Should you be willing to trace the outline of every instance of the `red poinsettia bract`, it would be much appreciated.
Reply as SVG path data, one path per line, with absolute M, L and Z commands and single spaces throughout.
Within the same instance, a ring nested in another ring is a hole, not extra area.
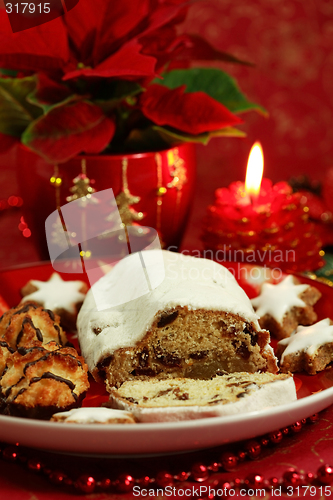
M 81 152 L 96 153 L 103 151 L 133 150 L 132 137 L 155 137 L 159 144 L 164 141 L 166 147 L 175 140 L 201 140 L 201 135 L 211 133 L 227 127 L 231 135 L 233 126 L 242 122 L 234 113 L 257 108 L 241 94 L 235 81 L 220 70 L 215 87 L 224 89 L 223 81 L 227 82 L 224 99 L 222 90 L 217 96 L 208 79 L 207 68 L 202 68 L 196 77 L 199 87 L 193 86 L 193 75 L 183 73 L 177 88 L 170 87 L 166 76 L 170 76 L 176 67 L 188 68 L 196 60 L 219 60 L 240 63 L 235 57 L 215 49 L 198 35 L 179 34 L 177 27 L 184 20 L 188 4 L 178 0 L 123 0 L 119 2 L 108 2 L 104 0 L 81 0 L 77 5 L 63 16 L 45 24 L 13 34 L 5 10 L 0 8 L 0 104 L 3 118 L 0 127 L 0 151 L 15 139 L 42 156 L 49 162 L 63 162 Z M 228 99 L 231 94 L 235 96 L 230 109 Z

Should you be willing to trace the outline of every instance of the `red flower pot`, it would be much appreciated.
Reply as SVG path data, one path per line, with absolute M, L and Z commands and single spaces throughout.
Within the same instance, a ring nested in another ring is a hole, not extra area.
M 91 185 L 97 192 L 112 187 L 115 196 L 126 190 L 137 199 L 130 207 L 135 218 L 134 223 L 151 227 L 157 230 L 164 248 L 179 246 L 188 217 L 193 194 L 195 177 L 195 145 L 186 143 L 165 151 L 122 155 L 100 155 L 92 156 L 80 155 L 57 167 L 47 163 L 40 157 L 23 147 L 19 148 L 17 166 L 18 180 L 24 204 L 24 215 L 40 253 L 42 259 L 49 259 L 45 233 L 45 220 L 57 207 L 69 202 L 65 199 L 72 194 L 70 190 L 73 185 L 73 180 L 82 172 L 83 164 L 81 160 L 85 160 L 86 175 L 90 180 Z M 58 184 L 49 180 L 53 177 L 61 179 Z

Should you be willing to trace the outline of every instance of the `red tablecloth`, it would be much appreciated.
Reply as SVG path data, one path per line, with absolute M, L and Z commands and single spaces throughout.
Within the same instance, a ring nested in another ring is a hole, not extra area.
M 205 498 L 209 492 L 204 487 L 218 490 L 224 481 L 233 481 L 237 478 L 243 480 L 253 473 L 262 475 L 266 480 L 275 477 L 281 480 L 288 468 L 293 467 L 301 473 L 316 472 L 319 467 L 326 463 L 332 462 L 333 420 L 333 407 L 320 413 L 318 422 L 303 425 L 302 429 L 296 433 L 290 430 L 280 443 L 261 446 L 262 452 L 259 458 L 255 460 L 246 459 L 230 472 L 212 473 L 209 480 L 200 483 L 192 480 L 175 485 L 181 490 L 191 492 L 191 498 Z M 190 470 L 194 463 L 210 464 L 221 457 L 222 452 L 245 448 L 245 443 L 239 443 L 235 448 L 230 445 L 213 449 L 171 456 L 133 459 L 109 459 L 77 457 L 47 453 L 35 450 L 23 450 L 24 454 L 30 458 L 37 457 L 48 467 L 66 472 L 73 479 L 83 474 L 93 475 L 97 478 L 106 477 L 113 479 L 122 473 L 132 474 L 133 477 L 138 478 L 148 475 L 154 477 L 159 470 L 168 470 L 175 474 Z M 80 493 L 73 487 L 54 485 L 40 473 L 29 472 L 26 466 L 2 460 L 0 470 L 0 498 L 15 500 L 67 500 Z M 314 498 L 324 497 L 325 484 L 316 483 L 306 492 L 305 487 L 294 487 L 294 497 L 302 496 Z M 141 497 L 133 493 L 109 493 L 96 491 L 87 497 L 96 500 Z M 174 494 L 169 493 L 168 498 L 180 498 L 182 492 Z M 290 498 L 292 491 L 291 486 L 282 496 Z M 255 498 L 264 498 L 263 492 L 259 492 Z M 235 488 L 236 496 L 240 496 L 240 490 Z M 275 486 L 275 497 L 280 487 Z M 146 485 L 147 494 L 152 487 Z M 141 496 L 145 496 L 145 490 Z

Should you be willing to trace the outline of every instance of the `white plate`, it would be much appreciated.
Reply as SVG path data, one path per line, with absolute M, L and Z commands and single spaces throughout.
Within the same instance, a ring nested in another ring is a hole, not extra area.
M 0 440 L 9 443 L 18 443 L 24 446 L 71 453 L 126 456 L 125 455 L 161 454 L 207 448 L 254 437 L 282 428 L 322 410 L 333 403 L 333 369 L 329 369 L 315 376 L 297 375 L 298 383 L 298 400 L 285 405 L 261 411 L 224 417 L 217 417 L 190 421 L 126 425 L 96 424 L 68 424 L 26 419 L 17 417 L 0 416 Z M 19 290 L 30 279 L 48 279 L 52 271 L 50 264 L 1 272 L 0 276 L 0 293 L 12 306 L 19 302 Z M 321 290 L 322 297 L 316 306 L 319 319 L 332 315 L 333 289 L 320 283 L 314 285 Z M 78 279 L 76 275 L 63 275 L 64 279 Z M 310 280 L 302 279 L 309 284 Z
M 137 424 L 130 425 L 68 424 L 31 420 L 15 417 L 0 416 L 0 440 L 30 447 L 74 453 L 117 455 L 130 455 L 157 454 L 207 448 L 254 437 L 270 432 L 289 425 L 300 419 L 308 417 L 333 403 L 333 387 L 289 404 L 258 412 L 253 412 L 235 416 L 218 417 L 189 421 L 166 423 Z

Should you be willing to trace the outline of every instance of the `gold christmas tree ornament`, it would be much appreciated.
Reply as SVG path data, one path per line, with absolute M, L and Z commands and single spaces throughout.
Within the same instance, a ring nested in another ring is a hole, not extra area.
M 172 176 L 172 181 L 166 185 L 169 189 L 175 187 L 179 192 L 183 186 L 187 181 L 187 174 L 185 165 L 185 161 L 179 157 L 178 147 L 168 151 L 168 165 L 171 178 Z
M 80 199 L 83 206 L 84 205 L 90 202 L 94 202 L 94 198 L 91 198 L 91 194 L 95 192 L 95 189 L 91 185 L 91 181 L 88 177 L 86 173 L 86 160 L 82 158 L 81 165 L 81 172 L 78 176 L 73 179 L 73 183 L 74 185 L 70 188 L 71 196 L 66 197 L 66 201 L 69 202 L 74 201 Z
M 136 204 L 142 199 L 138 196 L 132 195 L 129 190 L 128 183 L 127 175 L 128 159 L 124 158 L 122 161 L 122 189 L 115 199 L 122 222 L 125 225 L 134 225 L 145 217 L 142 212 L 138 212 L 130 206 Z M 106 220 L 112 220 L 111 218 Z M 109 215 L 112 217 L 112 214 Z

